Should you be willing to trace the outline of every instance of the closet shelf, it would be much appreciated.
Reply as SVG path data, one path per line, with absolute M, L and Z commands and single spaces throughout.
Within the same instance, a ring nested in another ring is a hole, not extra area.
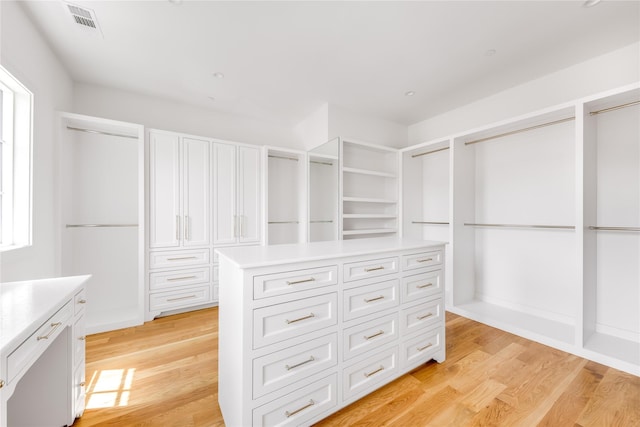
M 343 167 L 343 172 L 357 174 L 372 176 L 376 176 L 396 179 L 397 175 L 395 173 L 391 173 L 379 171 L 370 170 L 354 168 L 350 167 Z
M 375 234 L 396 233 L 398 229 L 392 228 L 380 228 L 378 229 L 369 229 L 349 230 L 345 230 L 343 231 L 343 235 L 358 235 Z
M 346 219 L 393 219 L 397 218 L 397 215 L 393 214 L 343 214 L 343 218 Z
M 397 201 L 393 199 L 372 198 L 352 197 L 343 197 L 343 202 L 351 202 L 372 203 L 379 203 L 392 204 L 397 203 Z

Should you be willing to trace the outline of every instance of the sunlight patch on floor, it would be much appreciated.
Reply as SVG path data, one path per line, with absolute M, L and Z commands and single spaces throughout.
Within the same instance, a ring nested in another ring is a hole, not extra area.
M 127 369 L 115 369 L 98 371 L 94 372 L 86 390 L 87 396 L 87 400 L 86 409 L 104 408 L 120 406 L 127 406 L 130 396 L 130 392 L 132 385 L 135 372 L 135 368 Z

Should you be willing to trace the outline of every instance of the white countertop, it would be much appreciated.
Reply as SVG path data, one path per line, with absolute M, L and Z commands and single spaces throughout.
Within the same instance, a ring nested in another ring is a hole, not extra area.
M 222 257 L 229 259 L 241 268 L 252 268 L 291 263 L 372 254 L 398 250 L 422 249 L 446 244 L 446 242 L 411 239 L 405 239 L 393 237 L 372 238 L 318 242 L 264 246 L 247 246 L 216 249 L 216 252 Z
M 22 343 L 31 333 L 59 309 L 66 301 L 71 300 L 77 291 L 91 276 L 77 276 L 14 282 L 0 283 L 0 351 L 3 353 Z

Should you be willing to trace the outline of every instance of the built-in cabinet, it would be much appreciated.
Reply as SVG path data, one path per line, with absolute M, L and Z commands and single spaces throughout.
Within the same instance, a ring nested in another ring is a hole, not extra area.
M 399 213 L 399 157 L 398 150 L 391 148 L 368 143 L 341 139 L 340 143 L 341 183 L 341 217 L 340 239 L 346 239 L 368 237 L 377 237 L 397 234 L 399 229 L 398 221 Z
M 308 242 L 338 240 L 340 222 L 339 218 L 340 212 L 339 206 L 341 201 L 339 197 L 340 174 L 339 165 L 339 139 L 336 138 L 321 145 L 308 152 Z
M 262 222 L 261 207 L 261 156 L 259 147 L 226 142 L 214 141 L 213 146 L 213 194 L 215 200 L 213 210 L 213 245 L 220 246 L 243 244 L 259 244 L 261 240 L 261 226 Z

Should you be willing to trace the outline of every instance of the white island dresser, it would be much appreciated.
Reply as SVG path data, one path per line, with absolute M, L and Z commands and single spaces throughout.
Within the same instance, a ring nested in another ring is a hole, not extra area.
M 431 359 L 441 362 L 445 359 L 444 300 L 444 242 L 389 238 L 373 238 L 299 244 L 220 249 L 219 368 L 219 402 L 226 425 L 230 427 L 309 425 L 348 405 L 376 389 Z

